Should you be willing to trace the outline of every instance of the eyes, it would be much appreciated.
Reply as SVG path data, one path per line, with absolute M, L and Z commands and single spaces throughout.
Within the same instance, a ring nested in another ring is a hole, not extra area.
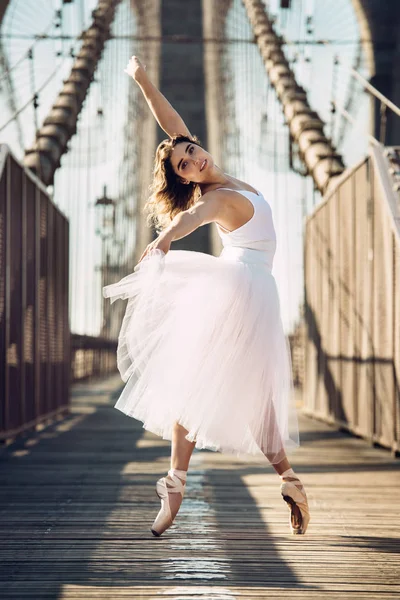
M 191 146 L 188 151 L 188 154 L 191 155 L 193 154 L 194 150 L 194 146 Z M 181 167 L 182 170 L 184 170 L 188 163 L 185 161 L 183 161 Z

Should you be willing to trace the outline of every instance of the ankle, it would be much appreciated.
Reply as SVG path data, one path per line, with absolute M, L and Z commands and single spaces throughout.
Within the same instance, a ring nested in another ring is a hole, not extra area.
M 174 477 L 178 477 L 184 484 L 186 481 L 187 475 L 187 471 L 173 468 L 170 468 L 168 472 L 168 474 L 171 478 L 172 480 Z
M 289 468 L 279 475 L 279 476 L 281 479 L 292 478 L 298 479 L 293 469 L 291 468 Z
M 302 484 L 300 479 L 293 470 L 292 468 L 285 470 L 282 474 L 278 475 L 283 482 L 287 482 L 294 483 L 299 489 L 303 488 L 303 484 Z

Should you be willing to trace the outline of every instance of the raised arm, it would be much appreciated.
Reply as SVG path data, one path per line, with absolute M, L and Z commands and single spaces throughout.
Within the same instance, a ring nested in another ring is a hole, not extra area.
M 163 95 L 150 80 L 143 66 L 140 61 L 136 56 L 132 56 L 125 70 L 125 72 L 133 78 L 139 86 L 155 118 L 162 129 L 171 137 L 175 134 L 191 136 L 190 132 L 183 120 L 177 112 Z

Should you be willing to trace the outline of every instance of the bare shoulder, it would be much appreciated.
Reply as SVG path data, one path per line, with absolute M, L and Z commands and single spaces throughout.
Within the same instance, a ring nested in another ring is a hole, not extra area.
M 222 190 L 221 191 L 217 190 L 212 190 L 205 193 L 199 198 L 198 203 L 205 204 L 217 208 L 223 204 L 225 196 Z
M 209 205 L 214 207 L 218 212 L 218 216 L 224 216 L 229 214 L 232 209 L 235 210 L 243 204 L 243 200 L 238 192 L 240 191 L 228 188 L 217 188 L 219 189 L 212 190 L 204 194 L 201 199 L 209 203 Z
M 199 199 L 187 212 L 195 214 L 200 217 L 203 223 L 207 223 L 218 220 L 224 212 L 226 205 L 226 196 L 225 199 L 222 191 L 212 190 L 202 195 Z

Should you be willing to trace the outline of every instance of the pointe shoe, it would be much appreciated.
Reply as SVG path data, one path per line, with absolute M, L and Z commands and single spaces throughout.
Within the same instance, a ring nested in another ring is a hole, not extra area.
M 305 534 L 310 520 L 310 517 L 307 498 L 304 488 L 300 481 L 292 469 L 289 469 L 280 476 L 283 481 L 281 485 L 281 495 L 288 506 L 290 511 L 289 523 L 292 534 L 297 535 Z
M 157 481 L 156 488 L 156 492 L 161 501 L 161 508 L 157 516 L 152 525 L 151 530 L 154 536 L 158 537 L 173 524 L 174 520 L 172 517 L 169 499 L 169 493 L 180 493 L 182 502 L 185 490 L 186 475 L 186 471 L 175 469 L 170 469 L 168 472 L 168 477 L 163 477 Z

